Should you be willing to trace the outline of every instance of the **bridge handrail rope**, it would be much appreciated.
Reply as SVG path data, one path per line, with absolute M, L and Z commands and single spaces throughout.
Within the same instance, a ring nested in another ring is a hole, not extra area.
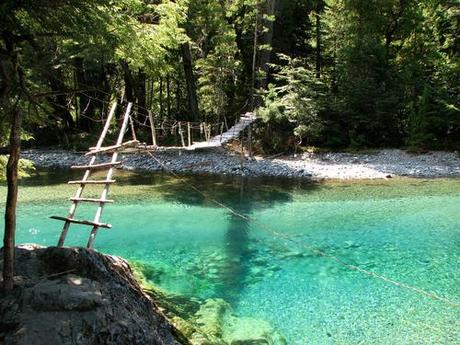
M 232 139 L 238 137 L 240 132 L 242 131 L 255 120 L 254 114 L 250 113 L 245 114 L 235 121 L 235 125 L 229 129 L 225 117 L 223 121 L 215 123 L 204 122 L 182 121 L 167 119 L 162 119 L 160 127 L 156 127 L 154 118 L 150 116 L 151 111 L 145 108 L 137 106 L 139 108 L 147 112 L 145 122 L 143 123 L 134 117 L 130 115 L 130 124 L 134 134 L 134 123 L 145 128 L 149 128 L 155 136 L 157 129 L 167 133 L 169 129 L 172 135 L 178 131 L 182 142 L 183 134 L 179 131 L 181 124 L 187 124 L 188 128 L 188 146 L 182 144 L 182 147 L 191 150 L 198 148 L 203 148 L 218 147 Z M 190 140 L 191 130 L 198 130 L 199 128 L 201 134 L 204 128 L 205 140 L 192 145 Z M 87 94 L 83 92 L 79 92 L 89 98 L 102 103 L 109 103 L 106 101 Z M 104 120 L 95 120 L 83 114 L 82 116 L 96 122 L 100 122 Z M 157 140 L 153 138 L 152 139 L 153 146 L 157 146 Z M 218 133 L 212 137 L 211 133 L 213 130 Z M 159 149 L 168 149 L 168 147 L 162 147 L 158 146 Z M 224 127 L 228 128 L 226 132 L 222 132 Z M 181 147 L 169 147 L 172 149 L 178 149 Z M 109 94 L 102 90 L 100 91 L 104 93 Z M 147 125 L 147 121 L 151 124 Z
M 201 190 L 174 172 L 170 168 L 154 155 L 147 150 L 147 154 L 153 159 L 165 170 L 173 176 L 185 182 L 188 187 L 201 195 L 208 200 L 220 207 L 226 210 L 232 214 L 249 223 L 254 224 L 261 229 L 277 237 L 300 246 L 315 254 L 331 260 L 344 267 L 350 270 L 359 272 L 370 277 L 378 279 L 387 283 L 419 294 L 434 300 L 440 301 L 449 306 L 458 308 L 460 307 L 460 303 L 440 295 L 435 292 L 431 292 L 403 282 L 398 281 L 375 272 L 367 270 L 356 265 L 350 264 L 336 256 L 307 243 L 298 241 L 276 230 L 252 217 L 238 212 L 229 206 L 219 201 Z

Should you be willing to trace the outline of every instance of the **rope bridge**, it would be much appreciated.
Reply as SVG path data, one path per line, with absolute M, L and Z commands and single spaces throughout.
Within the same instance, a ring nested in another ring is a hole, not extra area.
M 190 124 L 188 126 L 188 146 L 185 146 L 185 142 L 181 128 L 181 123 L 179 122 L 179 132 L 181 136 L 183 147 L 160 147 L 156 145 L 151 145 L 141 144 L 136 138 L 133 119 L 131 115 L 133 104 L 128 102 L 125 110 L 119 134 L 116 143 L 113 145 L 102 147 L 103 143 L 113 120 L 117 105 L 115 102 L 112 106 L 101 134 L 97 142 L 96 146 L 90 148 L 85 155 L 91 157 L 88 165 L 72 166 L 71 169 L 85 171 L 81 180 L 67 182 L 72 185 L 79 185 L 74 196 L 70 198 L 71 206 L 68 215 L 64 217 L 60 216 L 50 216 L 53 219 L 65 222 L 58 242 L 58 246 L 64 246 L 65 240 L 71 224 L 85 225 L 92 227 L 87 244 L 87 248 L 93 248 L 94 241 L 99 228 L 111 229 L 111 224 L 101 222 L 101 218 L 104 207 L 106 203 L 113 203 L 113 200 L 108 199 L 110 185 L 116 182 L 113 178 L 114 169 L 122 163 L 117 159 L 120 152 L 124 153 L 163 150 L 191 150 L 211 148 L 220 146 L 238 137 L 243 130 L 255 121 L 256 117 L 251 113 L 247 113 L 241 116 L 238 122 L 226 132 L 211 138 L 210 131 L 206 131 L 207 141 L 192 143 L 191 137 Z M 80 203 L 94 203 L 98 204 L 94 218 L 90 220 L 75 219 L 77 208 Z M 103 185 L 103 189 L 99 198 L 91 198 L 83 197 L 83 193 L 87 185 Z M 96 171 L 107 171 L 105 179 L 99 180 L 90 180 L 90 175 Z M 111 154 L 110 160 L 102 163 L 96 163 L 100 155 L 106 155 Z M 130 126 L 133 140 L 123 142 L 126 133 Z M 150 115 L 150 119 L 152 126 L 152 139 L 155 144 L 156 141 L 155 131 L 152 118 Z

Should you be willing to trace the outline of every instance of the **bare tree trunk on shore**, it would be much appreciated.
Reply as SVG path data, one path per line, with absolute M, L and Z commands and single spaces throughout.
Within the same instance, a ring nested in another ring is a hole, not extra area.
M 15 108 L 12 113 L 10 137 L 9 157 L 7 165 L 7 184 L 8 190 L 5 211 L 5 221 L 4 238 L 3 259 L 4 263 L 3 270 L 3 287 L 5 292 L 9 292 L 13 290 L 14 284 L 14 270 L 16 218 L 16 212 L 18 189 L 18 165 L 20 153 L 20 141 L 22 118 L 22 114 L 19 108 Z
M 200 117 L 199 112 L 195 77 L 193 71 L 193 64 L 191 50 L 190 45 L 187 41 L 186 43 L 182 44 L 181 49 L 185 77 L 187 88 L 187 95 L 188 103 L 190 114 L 189 118 L 193 121 L 199 121 Z

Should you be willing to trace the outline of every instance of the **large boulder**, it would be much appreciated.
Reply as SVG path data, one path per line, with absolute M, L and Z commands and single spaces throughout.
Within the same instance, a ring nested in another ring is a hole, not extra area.
M 166 319 L 150 298 L 142 290 L 134 278 L 127 262 L 121 258 L 102 254 L 83 248 L 67 248 L 28 246 L 21 246 L 16 249 L 16 274 L 15 289 L 13 293 L 0 299 L 0 343 L 7 345 L 55 345 L 75 344 L 80 345 L 137 344 L 180 345 L 175 336 L 177 331 Z

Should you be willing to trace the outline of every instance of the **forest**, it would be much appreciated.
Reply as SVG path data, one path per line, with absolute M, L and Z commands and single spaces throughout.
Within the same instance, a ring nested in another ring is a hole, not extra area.
M 261 119 L 254 130 L 255 148 L 263 153 L 291 151 L 297 145 L 334 149 L 353 148 L 401 147 L 416 150 L 441 149 L 460 149 L 460 69 L 459 60 L 460 6 L 456 0 L 120 0 L 5 0 L 0 6 L 0 108 L 0 147 L 7 147 L 11 124 L 23 129 L 19 138 L 24 146 L 58 146 L 71 149 L 86 149 L 98 134 L 111 100 L 134 102 L 137 131 L 142 140 L 149 141 L 150 130 L 146 124 L 150 114 L 157 125 L 182 121 L 214 123 L 232 122 L 246 111 L 255 111 Z M 171 132 L 160 139 L 165 143 L 171 142 Z
M 0 344 L 217 344 L 458 344 L 460 292 L 458 283 L 460 204 L 460 0 L 1 0 L 0 5 L 0 204 L 5 208 L 3 243 L 0 253 Z M 65 199 L 71 204 L 67 214 L 62 205 Z

